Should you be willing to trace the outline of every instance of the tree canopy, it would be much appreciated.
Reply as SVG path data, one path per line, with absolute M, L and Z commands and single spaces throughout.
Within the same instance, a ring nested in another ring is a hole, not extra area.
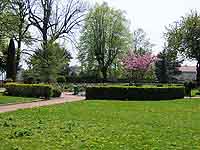
M 146 53 L 151 53 L 152 51 L 152 47 L 153 49 L 154 44 L 151 43 L 149 38 L 148 38 L 146 33 L 145 32 L 142 28 L 140 28 L 136 29 L 133 33 L 133 49 L 134 53 L 136 53 L 142 55 Z
M 200 82 L 200 50 L 199 52 L 200 46 L 200 14 L 196 11 L 191 11 L 191 12 L 180 20 L 171 25 L 167 28 L 167 32 L 165 35 L 166 38 L 168 43 L 168 47 L 174 51 L 176 53 L 183 54 L 186 58 L 196 60 L 197 62 L 197 74 L 196 78 L 199 84 Z
M 80 39 L 79 48 L 79 59 L 82 65 L 86 67 L 91 69 L 95 66 L 101 73 L 106 81 L 107 78 L 108 69 L 119 56 L 127 51 L 131 46 L 131 35 L 129 30 L 129 26 L 128 22 L 123 14 L 123 12 L 110 7 L 104 2 L 101 6 L 97 4 L 94 8 L 90 9 L 90 11 L 86 18 L 85 22 Z

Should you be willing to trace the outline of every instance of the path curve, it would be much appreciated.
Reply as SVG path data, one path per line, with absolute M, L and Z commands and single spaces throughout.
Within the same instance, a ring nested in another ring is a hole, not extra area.
M 21 109 L 24 109 L 38 107 L 52 105 L 59 104 L 63 104 L 63 103 L 79 101 L 85 100 L 85 97 L 81 96 L 77 96 L 73 95 L 70 93 L 63 93 L 61 97 L 60 98 L 56 98 L 49 100 L 40 101 L 27 103 L 15 104 L 8 105 L 2 106 L 0 106 L 0 113 L 2 113 L 14 111 Z

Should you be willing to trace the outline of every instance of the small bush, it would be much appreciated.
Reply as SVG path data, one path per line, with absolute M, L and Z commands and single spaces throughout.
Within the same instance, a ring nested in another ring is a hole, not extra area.
M 10 96 L 14 96 L 31 97 L 36 97 L 38 98 L 43 97 L 49 99 L 51 96 L 52 98 L 53 92 L 53 87 L 51 85 L 45 84 L 25 84 L 11 83 L 7 83 L 5 86 L 6 90 L 6 94 Z
M 6 83 L 12 83 L 13 81 L 13 80 L 9 78 L 10 79 L 7 79 L 3 82 Z
M 105 86 L 103 87 L 88 87 L 86 90 L 86 99 L 103 99 L 122 100 L 164 100 L 173 99 L 184 98 L 184 87 L 129 87 L 125 86 L 113 87 Z
M 26 77 L 28 78 L 24 79 L 24 83 L 27 84 L 33 84 L 35 81 L 33 77 Z
M 60 97 L 62 93 L 62 89 L 58 87 L 54 87 L 53 90 L 53 96 L 51 97 Z
M 159 87 L 163 87 L 165 85 L 161 84 L 159 84 L 155 86 Z
M 191 94 L 192 89 L 194 89 L 196 85 L 195 84 L 195 83 L 191 81 L 188 81 L 184 83 L 185 89 L 185 95 L 187 96 L 191 96 L 189 97 L 193 96 Z
M 60 76 L 55 80 L 59 83 L 65 83 L 66 80 L 64 76 Z

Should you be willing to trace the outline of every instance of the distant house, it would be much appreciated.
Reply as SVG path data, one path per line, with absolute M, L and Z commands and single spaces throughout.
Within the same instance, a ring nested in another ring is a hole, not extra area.
M 195 80 L 196 80 L 196 66 L 182 66 L 178 68 L 181 73 L 180 74 L 175 76 L 176 79 L 180 81 Z

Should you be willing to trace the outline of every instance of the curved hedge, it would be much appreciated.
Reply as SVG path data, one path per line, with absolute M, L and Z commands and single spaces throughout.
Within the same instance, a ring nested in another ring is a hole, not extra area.
M 86 99 L 90 100 L 93 99 L 99 99 L 99 100 L 103 99 L 122 100 L 164 100 L 175 99 L 184 98 L 184 94 L 185 92 L 184 87 L 129 87 L 125 86 L 117 87 L 111 87 L 106 86 L 102 87 L 88 87 L 86 90 Z

